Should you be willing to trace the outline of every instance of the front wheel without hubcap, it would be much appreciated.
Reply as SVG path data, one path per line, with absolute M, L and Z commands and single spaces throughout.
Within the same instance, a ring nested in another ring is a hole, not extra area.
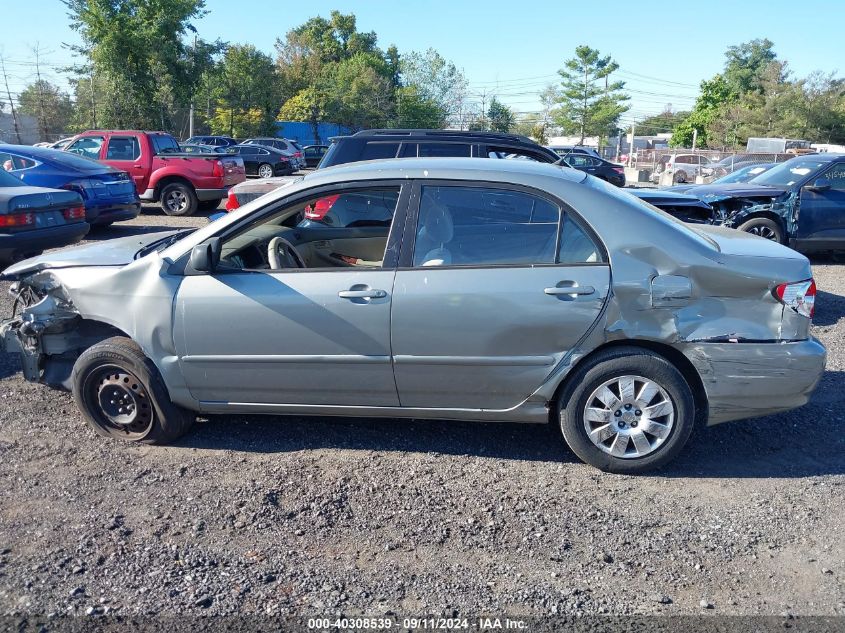
M 136 442 L 163 444 L 177 439 L 189 429 L 195 417 L 192 413 L 172 403 L 156 367 L 132 340 L 122 337 L 115 337 L 94 345 L 83 352 L 74 364 L 71 379 L 74 399 L 89 425 L 100 435 Z
M 559 415 L 562 432 L 569 446 L 582 460 L 605 471 L 632 474 L 646 471 L 666 464 L 680 452 L 693 430 L 695 419 L 695 405 L 691 390 L 682 374 L 664 358 L 649 351 L 635 348 L 616 348 L 600 353 L 574 374 L 568 383 L 572 387 L 562 393 Z

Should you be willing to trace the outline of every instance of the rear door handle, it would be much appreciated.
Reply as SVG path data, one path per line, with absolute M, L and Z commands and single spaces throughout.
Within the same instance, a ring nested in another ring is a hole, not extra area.
M 375 298 L 383 298 L 387 296 L 386 291 L 378 289 L 371 289 L 369 290 L 346 290 L 338 292 L 338 296 L 341 298 L 350 299 Z
M 556 296 L 567 295 L 565 296 L 586 295 L 590 295 L 595 293 L 594 287 L 590 286 L 577 286 L 573 284 L 561 286 L 544 288 L 544 293 L 548 295 Z

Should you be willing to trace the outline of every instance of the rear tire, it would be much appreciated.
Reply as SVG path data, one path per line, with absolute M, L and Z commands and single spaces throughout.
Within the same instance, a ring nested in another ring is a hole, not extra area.
M 269 164 L 260 164 L 257 170 L 257 175 L 261 178 L 269 178 L 273 177 L 274 173 L 273 167 Z
M 160 195 L 160 204 L 163 211 L 166 215 L 173 216 L 189 216 L 196 212 L 198 205 L 198 199 L 192 186 L 182 182 L 172 182 L 165 185 L 162 189 Z
M 558 417 L 564 438 L 573 452 L 586 463 L 607 472 L 626 474 L 635 474 L 658 468 L 673 460 L 681 451 L 692 433 L 696 418 L 695 404 L 691 389 L 681 373 L 666 359 L 647 350 L 635 347 L 618 347 L 601 352 L 571 376 L 557 406 Z M 622 387 L 630 384 L 626 394 Z
M 763 217 L 757 217 L 749 220 L 738 226 L 737 229 L 743 231 L 783 244 L 783 232 L 781 226 L 772 219 Z
M 686 183 L 687 181 L 687 174 L 683 171 L 678 171 L 674 176 L 673 181 L 676 183 Z
M 84 351 L 75 362 L 71 376 L 73 396 L 87 423 L 98 434 L 106 437 L 147 444 L 167 444 L 184 435 L 195 421 L 195 414 L 172 403 L 163 380 L 154 364 L 131 339 L 124 337 L 113 337 L 96 344 Z

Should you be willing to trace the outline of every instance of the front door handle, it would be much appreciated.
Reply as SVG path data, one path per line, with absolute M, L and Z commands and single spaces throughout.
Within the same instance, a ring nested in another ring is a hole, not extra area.
M 383 298 L 387 296 L 386 291 L 378 289 L 370 289 L 368 290 L 346 290 L 338 292 L 338 296 L 341 298 L 350 299 L 362 299 Z
M 544 294 L 555 296 L 561 296 L 590 295 L 595 293 L 594 287 L 590 286 L 578 286 L 571 284 L 561 286 L 544 288 Z

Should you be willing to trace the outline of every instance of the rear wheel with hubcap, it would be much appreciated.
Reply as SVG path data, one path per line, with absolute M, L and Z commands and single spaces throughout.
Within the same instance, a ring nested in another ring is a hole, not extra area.
M 260 178 L 270 178 L 274 175 L 272 166 L 268 164 L 261 164 L 258 168 L 257 173 Z
M 161 189 L 160 200 L 161 207 L 165 214 L 172 216 L 185 216 L 192 215 L 197 209 L 198 201 L 194 188 L 184 182 L 172 182 L 167 184 Z
M 664 358 L 647 350 L 621 347 L 600 353 L 574 374 L 567 384 L 572 386 L 561 395 L 565 408 L 558 407 L 561 428 L 568 445 L 583 461 L 608 472 L 633 474 L 660 467 L 676 457 L 690 436 L 695 422 L 695 406 L 691 389 L 682 374 Z

